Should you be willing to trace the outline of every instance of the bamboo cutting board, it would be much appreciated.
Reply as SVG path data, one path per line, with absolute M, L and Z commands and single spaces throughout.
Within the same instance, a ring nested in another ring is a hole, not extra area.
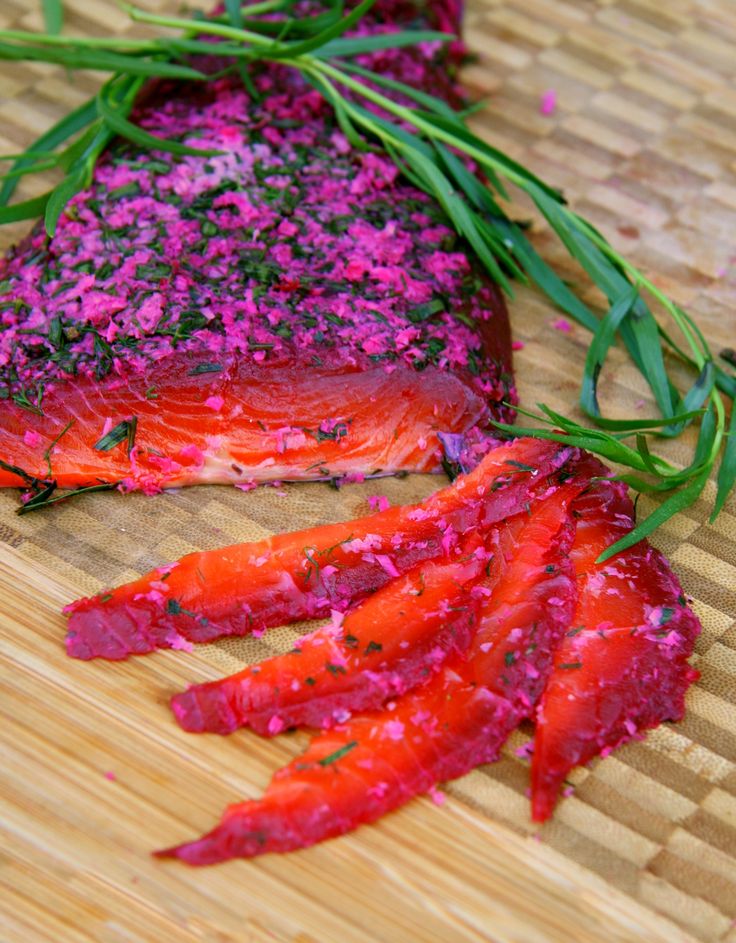
M 571 776 L 575 789 L 541 830 L 528 818 L 526 733 L 515 734 L 500 761 L 447 786 L 444 805 L 421 799 L 374 825 L 304 852 L 200 870 L 151 860 L 150 850 L 193 836 L 213 825 L 225 803 L 259 794 L 273 771 L 305 745 L 301 733 L 264 741 L 245 731 L 224 738 L 184 734 L 166 708 L 169 694 L 191 682 L 213 678 L 289 645 L 295 630 L 113 664 L 72 662 L 63 652 L 61 605 L 191 551 L 367 512 L 366 496 L 380 491 L 394 503 L 426 495 L 441 482 L 417 477 L 331 490 L 320 484 L 242 492 L 208 486 L 158 497 L 96 495 L 28 517 L 15 517 L 16 494 L 0 492 L 0 638 L 2 643 L 0 753 L 0 939 L 9 943 L 162 943 L 294 941 L 300 943 L 491 943 L 673 943 L 690 940 L 736 943 L 736 505 L 733 500 L 713 527 L 705 523 L 714 485 L 698 505 L 668 524 L 655 541 L 672 559 L 705 627 L 694 658 L 703 677 L 689 695 L 687 717 Z M 573 204 L 697 318 L 715 350 L 736 345 L 736 2 L 723 0 L 473 0 L 465 32 L 478 61 L 466 69 L 465 81 L 489 106 L 474 122 L 480 132 L 566 191 Z M 519 290 L 511 307 L 514 336 L 526 344 L 515 360 L 522 402 L 572 411 L 588 338 L 582 329 L 555 330 L 556 313 L 531 292 Z M 47 67 L 16 64 L 0 68 L 0 153 L 16 152 L 97 87 L 94 75 L 78 75 L 73 83 Z M 610 414 L 652 414 L 642 380 L 620 355 L 601 382 Z M 65 0 L 69 32 L 128 32 L 128 21 L 110 0 Z M 2 0 L 0 26 L 37 29 L 41 17 L 26 0 Z M 565 261 L 543 230 L 537 244 L 560 266 Z M 540 95 L 555 90 L 556 112 L 540 114 Z M 669 456 L 684 463 L 691 440 L 671 444 Z M 176 10 L 176 0 L 146 0 L 150 10 Z M 23 232 L 0 232 L 3 247 Z

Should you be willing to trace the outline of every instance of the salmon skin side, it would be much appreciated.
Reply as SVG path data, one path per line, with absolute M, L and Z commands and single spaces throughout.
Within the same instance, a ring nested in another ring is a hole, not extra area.
M 75 488 L 103 483 L 148 493 L 188 484 L 337 478 L 403 471 L 441 471 L 443 435 L 457 436 L 483 450 L 491 418 L 511 417 L 514 397 L 508 317 L 501 294 L 457 237 L 438 203 L 402 179 L 390 158 L 351 149 L 322 98 L 296 74 L 276 64 L 252 67 L 259 100 L 251 100 L 239 79 L 228 77 L 205 85 L 165 83 L 152 87 L 134 117 L 142 127 L 221 154 L 179 158 L 116 141 L 96 168 L 92 185 L 70 202 L 51 240 L 39 226 L 0 266 L 0 487 Z M 454 101 L 453 53 L 425 47 L 370 53 L 363 64 Z M 359 29 L 387 33 L 409 22 L 457 30 L 460 14 L 453 4 L 379 3 Z

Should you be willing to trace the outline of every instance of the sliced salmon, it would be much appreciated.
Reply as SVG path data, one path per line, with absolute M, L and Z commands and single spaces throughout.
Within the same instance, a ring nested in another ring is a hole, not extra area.
M 482 595 L 473 589 L 492 560 L 482 541 L 474 540 L 475 550 L 466 545 L 457 545 L 455 558 L 423 562 L 387 584 L 345 616 L 337 612 L 335 621 L 298 641 L 293 651 L 250 667 L 226 679 L 190 688 L 172 699 L 172 709 L 184 730 L 226 733 L 246 724 L 261 734 L 272 735 L 299 724 L 325 728 L 345 720 L 353 711 L 371 709 L 417 685 L 440 668 L 449 655 L 466 650 L 475 628 Z
M 684 713 L 684 694 L 699 673 L 687 663 L 700 628 L 699 620 L 688 606 L 680 584 L 663 556 L 644 540 L 601 564 L 594 562 L 602 551 L 633 528 L 634 510 L 623 484 L 601 480 L 573 503 L 578 528 L 571 553 L 579 588 L 579 599 L 573 621 L 555 657 L 555 666 L 537 712 L 532 769 L 532 815 L 538 822 L 550 817 L 563 781 L 573 766 L 585 763 L 666 720 L 679 720 Z
M 454 653 L 464 653 L 476 632 L 480 607 L 484 624 L 516 608 L 522 625 L 526 606 L 532 606 L 525 575 L 548 551 L 548 544 L 565 521 L 571 492 L 585 487 L 582 481 L 562 489 L 545 487 L 540 498 L 530 491 L 529 509 L 489 530 L 482 541 L 475 533 L 470 545 L 466 542 L 452 548 L 451 559 L 419 564 L 403 576 L 392 581 L 343 618 L 303 638 L 292 652 L 272 658 L 225 679 L 194 686 L 171 700 L 178 722 L 187 730 L 226 733 L 246 724 L 262 734 L 274 734 L 296 725 L 327 727 L 343 719 L 352 711 L 371 709 L 423 682 Z M 474 654 L 484 666 L 493 656 L 474 647 Z
M 441 555 L 455 536 L 486 527 L 523 509 L 532 487 L 543 487 L 546 479 L 574 456 L 573 451 L 534 439 L 520 439 L 491 451 L 476 469 L 418 505 L 398 506 L 358 520 L 276 536 L 267 540 L 187 555 L 175 564 L 159 568 L 129 584 L 74 603 L 66 610 L 69 614 L 68 653 L 77 658 L 120 658 L 178 644 L 180 640 L 205 641 L 224 635 L 241 635 L 301 619 L 328 614 L 331 608 L 344 609 L 421 561 Z
M 544 683 L 555 644 L 569 623 L 574 606 L 575 586 L 567 554 L 573 535 L 568 505 L 576 489 L 561 490 L 545 503 L 543 512 L 519 532 L 516 552 L 506 568 L 494 595 L 488 598 L 470 658 L 455 655 L 422 686 L 389 703 L 385 710 L 356 716 L 315 738 L 306 752 L 276 774 L 262 799 L 230 805 L 218 826 L 203 838 L 159 853 L 196 865 L 305 847 L 374 820 L 441 782 L 461 775 L 479 765 L 495 759 L 502 744 L 521 718 L 529 715 Z

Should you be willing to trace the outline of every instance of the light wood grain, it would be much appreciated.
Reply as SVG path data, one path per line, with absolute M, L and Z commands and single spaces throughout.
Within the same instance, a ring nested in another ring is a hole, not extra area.
M 528 762 L 518 754 L 529 732 L 515 733 L 500 761 L 448 786 L 442 807 L 422 798 L 373 826 L 307 851 L 196 871 L 150 859 L 150 850 L 196 834 L 213 824 L 225 803 L 260 793 L 274 769 L 304 746 L 302 734 L 263 741 L 246 731 L 226 738 L 186 735 L 172 721 L 166 703 L 173 691 L 289 646 L 294 630 L 202 647 L 193 653 L 165 652 L 120 664 L 74 662 L 64 655 L 62 605 L 76 596 L 131 577 L 187 551 L 364 513 L 368 494 L 380 491 L 396 503 L 429 493 L 439 482 L 418 478 L 347 487 L 338 494 L 319 484 L 249 492 L 209 487 L 156 497 L 97 495 L 40 515 L 14 516 L 15 495 L 0 492 L 0 818 L 4 839 L 0 862 L 0 939 L 9 943 L 171 941 L 340 943 L 414 941 L 525 943 L 736 942 L 736 507 L 733 500 L 716 526 L 705 523 L 714 485 L 697 505 L 659 531 L 656 541 L 673 559 L 705 627 L 695 657 L 703 676 L 688 698 L 688 716 L 571 777 L 575 792 L 542 830 L 528 819 Z M 620 248 L 697 317 L 715 349 L 736 345 L 736 8 L 731 0 L 473 0 L 467 15 L 467 39 L 480 60 L 465 71 L 469 87 L 490 100 L 474 127 L 557 185 Z M 581 328 L 564 333 L 552 327 L 558 315 L 533 292 L 518 289 L 511 307 L 515 337 L 526 344 L 515 359 L 522 400 L 572 411 L 588 339 Z M 16 64 L 0 69 L 0 149 L 15 152 L 96 87 L 94 76 L 65 77 L 42 66 Z M 618 351 L 600 386 L 609 414 L 649 414 L 652 409 L 643 381 Z M 130 28 L 109 0 L 67 0 L 69 30 L 92 33 Z M 34 29 L 41 23 L 37 4 L 3 0 L 0 25 Z M 541 226 L 536 243 L 572 281 L 580 277 Z M 539 98 L 547 88 L 557 91 L 557 112 L 541 116 Z M 686 462 L 692 436 L 667 446 L 672 461 Z M 147 0 L 149 9 L 174 10 L 172 0 Z M 3 247 L 26 230 L 0 231 Z

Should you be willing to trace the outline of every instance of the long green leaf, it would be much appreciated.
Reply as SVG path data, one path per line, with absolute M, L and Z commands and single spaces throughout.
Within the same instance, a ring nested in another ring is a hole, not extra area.
M 630 283 L 577 225 L 574 217 L 538 187 L 532 186 L 528 191 L 538 207 L 563 242 L 570 253 L 582 266 L 594 282 L 604 293 L 613 306 L 630 288 Z M 664 416 L 671 416 L 683 406 L 666 373 L 656 321 L 642 300 L 638 299 L 631 310 L 629 320 L 621 325 L 622 337 L 626 326 L 630 333 L 627 345 L 649 385 Z
M 322 6 L 328 7 L 327 11 L 310 16 L 300 16 L 291 20 L 290 35 L 299 36 L 313 36 L 330 26 L 338 22 L 344 9 L 344 4 L 335 0 L 324 2 Z M 245 7 L 243 11 L 243 25 L 245 29 L 257 31 L 264 35 L 274 36 L 278 34 L 283 23 L 278 20 L 256 19 L 247 14 L 250 7 Z M 281 7 L 288 8 L 291 4 L 282 2 Z
M 539 255 L 519 227 L 512 223 L 494 220 L 496 226 L 507 233 L 512 249 L 529 276 L 546 295 L 563 311 L 589 330 L 596 331 L 599 320 L 592 312 L 570 289 L 564 282 Z
M 41 136 L 31 145 L 30 151 L 34 152 L 53 149 L 90 124 L 96 118 L 96 110 L 93 98 L 67 115 Z M 6 181 L 0 190 L 0 207 L 5 206 L 17 187 L 18 180 L 12 179 Z M 15 171 L 27 166 L 33 161 L 29 158 L 21 157 L 13 165 L 11 170 Z
M 544 404 L 537 404 L 546 416 L 538 416 L 518 406 L 516 411 L 530 418 L 553 425 L 553 429 L 523 427 L 516 424 L 507 424 L 493 421 L 495 428 L 511 431 L 515 434 L 540 438 L 550 439 L 583 448 L 623 465 L 631 467 L 639 471 L 647 471 L 647 466 L 639 452 L 626 445 L 616 437 L 602 431 L 581 426 L 554 411 Z M 668 470 L 672 467 L 657 456 L 651 456 L 659 469 Z M 663 472 L 657 470 L 658 475 Z
M 315 55 L 322 60 L 337 57 L 348 57 L 369 52 L 386 49 L 394 49 L 414 45 L 420 42 L 449 42 L 457 38 L 451 34 L 429 30 L 410 30 L 401 32 L 377 34 L 365 36 L 336 39 L 321 46 L 315 50 Z
M 455 138 L 458 146 L 462 148 L 462 144 L 467 144 L 490 158 L 493 162 L 509 171 L 513 177 L 520 178 L 531 186 L 536 187 L 550 199 L 557 202 L 561 202 L 561 197 L 558 191 L 544 182 L 526 168 L 472 133 L 456 115 L 451 120 L 443 116 L 430 113 L 421 113 L 421 119 L 443 130 Z
M 713 510 L 710 518 L 711 524 L 717 518 L 734 486 L 736 479 L 736 406 L 732 406 L 732 410 L 729 428 L 717 476 L 717 494 Z
M 58 158 L 54 157 L 44 161 L 40 161 L 29 166 L 19 168 L 0 175 L 0 180 L 6 180 L 21 177 L 33 173 L 37 173 L 54 168 L 58 163 Z
M 11 223 L 27 219 L 34 219 L 43 214 L 49 199 L 53 191 L 49 191 L 42 195 L 11 206 L 0 207 L 0 224 Z
M 85 187 L 85 173 L 83 167 L 80 170 L 65 178 L 51 193 L 45 208 L 45 228 L 50 237 L 54 236 L 59 218 L 70 199 Z
M 340 63 L 340 68 L 344 71 L 359 75 L 380 86 L 400 93 L 431 111 L 441 114 L 453 114 L 452 110 L 448 104 L 443 100 L 426 92 L 402 82 L 372 71 L 352 62 Z
M 243 29 L 243 18 L 241 8 L 241 0 L 224 0 L 224 5 L 231 24 L 238 29 Z
M 471 207 L 468 211 L 472 218 L 478 231 L 490 250 L 503 265 L 506 271 L 510 276 L 523 284 L 527 283 L 526 274 L 510 251 L 505 241 L 496 229 L 489 222 L 485 216 L 477 212 Z
M 108 91 L 103 88 L 96 98 L 98 113 L 108 126 L 119 135 L 145 148 L 158 150 L 180 156 L 193 156 L 204 157 L 215 156 L 223 152 L 213 150 L 194 148 L 169 139 L 157 137 L 128 121 L 121 112 L 111 102 Z
M 447 146 L 435 140 L 434 145 L 437 152 L 445 166 L 469 200 L 480 212 L 486 214 L 494 219 L 505 219 L 504 213 L 489 191 L 475 175 L 471 173 L 459 157 L 452 152 Z
M 16 45 L 0 42 L 0 59 L 11 61 L 37 61 L 61 65 L 68 69 L 97 70 L 107 72 L 149 77 L 161 77 L 197 80 L 207 80 L 207 75 L 189 66 L 177 65 L 165 61 L 142 58 L 135 55 L 126 55 L 114 52 L 79 49 L 72 50 L 53 47 L 34 47 L 27 45 Z
M 56 35 L 60 33 L 63 25 L 63 5 L 62 0 L 42 0 L 43 13 L 45 26 L 48 33 Z
M 309 72 L 305 71 L 302 76 L 311 84 L 332 104 L 339 127 L 351 145 L 358 150 L 365 151 L 369 149 L 367 142 L 360 134 L 353 123 L 348 109 L 343 100 L 332 84 L 317 72 Z
M 496 260 L 479 230 L 476 218 L 461 197 L 455 192 L 444 174 L 431 158 L 415 148 L 402 144 L 398 145 L 398 150 L 416 175 L 423 180 L 453 222 L 459 233 L 466 238 L 493 279 L 511 295 L 511 291 L 508 280 L 501 270 Z
M 363 0 L 349 14 L 317 34 L 303 41 L 287 44 L 281 48 L 269 49 L 268 54 L 269 58 L 296 58 L 307 54 L 319 49 L 332 40 L 336 39 L 359 22 L 362 18 L 375 4 L 377 0 Z
M 172 38 L 158 40 L 157 46 L 161 51 L 175 57 L 182 57 L 188 55 L 195 55 L 212 56 L 216 50 L 218 57 L 250 61 L 256 59 L 256 54 L 253 49 L 247 46 L 224 41 L 216 45 L 203 40 Z
M 579 399 L 581 407 L 586 414 L 597 421 L 601 418 L 601 414 L 597 394 L 598 379 L 607 355 L 622 321 L 630 312 L 638 297 L 638 292 L 634 286 L 630 286 L 628 290 L 614 303 L 598 325 L 588 349 L 584 367 L 583 378 Z
M 681 512 L 695 503 L 702 492 L 709 477 L 709 468 L 699 475 L 691 479 L 687 485 L 670 496 L 628 534 L 607 548 L 598 558 L 596 562 L 604 562 L 624 550 L 634 545 L 651 534 L 659 527 L 676 514 Z
M 399 125 L 369 111 L 362 106 L 346 100 L 346 106 L 353 117 L 368 131 L 374 134 L 384 143 L 394 141 L 406 145 L 407 148 L 416 150 L 430 160 L 433 156 L 433 150 L 430 144 L 420 138 L 416 137 Z

